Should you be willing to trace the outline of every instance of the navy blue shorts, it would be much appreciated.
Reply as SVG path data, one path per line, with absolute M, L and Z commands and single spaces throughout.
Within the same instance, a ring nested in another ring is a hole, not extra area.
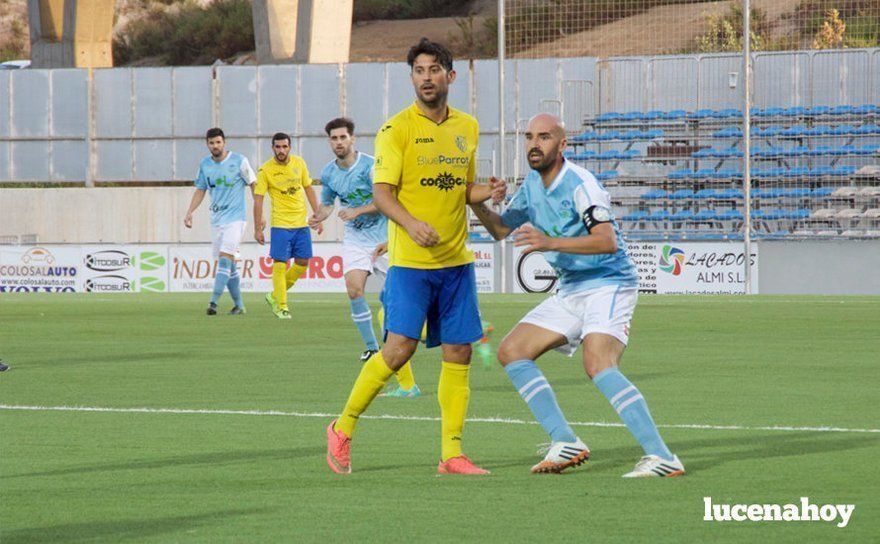
M 389 269 L 382 299 L 385 306 L 385 330 L 414 339 L 420 339 L 423 325 L 427 319 L 427 333 L 426 344 L 428 348 L 443 344 L 469 344 L 482 338 L 482 328 L 478 307 L 475 269 L 473 263 L 454 267 L 437 269 L 419 269 L 395 266 Z
M 313 255 L 310 231 L 309 227 L 295 228 L 284 228 L 272 227 L 270 237 L 270 256 L 274 261 L 286 262 L 292 258 L 297 259 L 310 259 Z

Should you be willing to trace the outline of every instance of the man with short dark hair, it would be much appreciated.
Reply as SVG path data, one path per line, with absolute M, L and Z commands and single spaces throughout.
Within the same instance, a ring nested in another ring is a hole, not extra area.
M 306 271 L 309 260 L 312 256 L 312 246 L 307 217 L 306 199 L 313 212 L 318 209 L 317 200 L 305 161 L 300 157 L 291 154 L 291 140 L 289 134 L 278 132 L 272 138 L 273 157 L 260 167 L 254 192 L 254 204 L 255 240 L 262 245 L 265 241 L 263 230 L 263 197 L 268 191 L 271 201 L 271 220 L 270 257 L 274 260 L 272 276 L 273 290 L 264 297 L 275 315 L 280 319 L 291 319 L 286 293 Z M 288 271 L 286 262 L 292 258 L 294 262 Z M 318 224 L 318 233 L 322 230 Z
M 214 257 L 218 259 L 218 266 L 209 306 L 206 311 L 207 315 L 217 315 L 217 300 L 227 287 L 235 305 L 229 313 L 233 315 L 245 314 L 245 310 L 240 289 L 240 279 L 235 262 L 246 225 L 245 187 L 250 187 L 252 193 L 256 177 L 248 161 L 244 156 L 226 150 L 226 138 L 221 128 L 208 129 L 205 142 L 211 154 L 201 161 L 195 185 L 196 189 L 184 219 L 185 228 L 192 228 L 192 215 L 204 199 L 206 192 L 211 194 L 211 207 L 212 242 Z
M 342 249 L 343 271 L 347 291 L 350 301 L 351 317 L 365 344 L 366 349 L 361 356 L 361 362 L 367 362 L 380 348 L 372 326 L 372 313 L 364 295 L 366 281 L 370 274 L 377 273 L 384 280 L 388 271 L 387 242 L 387 219 L 379 212 L 373 200 L 372 172 L 374 164 L 374 157 L 355 150 L 354 121 L 344 117 L 331 120 L 325 127 L 331 149 L 336 157 L 325 166 L 321 175 L 322 191 L 320 209 L 310 219 L 309 226 L 316 226 L 332 214 L 337 198 L 342 208 L 338 215 L 345 223 Z M 395 373 L 400 386 L 385 394 L 392 397 L 413 398 L 420 396 L 421 392 L 414 380 L 412 365 L 408 362 Z
M 327 463 L 335 473 L 351 473 L 350 445 L 357 421 L 394 372 L 410 360 L 420 340 L 423 323 L 427 320 L 427 347 L 442 346 L 443 359 L 437 395 L 441 410 L 441 456 L 437 471 L 442 474 L 488 474 L 462 453 L 462 435 L 469 398 L 469 369 L 472 343 L 483 336 L 478 306 L 473 254 L 467 247 L 467 204 L 504 198 L 504 182 L 476 186 L 475 160 L 480 128 L 473 117 L 447 105 L 448 88 L 455 80 L 451 53 L 441 45 L 424 38 L 407 53 L 416 100 L 413 104 L 384 123 L 376 138 L 376 157 L 373 182 L 374 200 L 379 211 L 389 219 L 389 271 L 385 289 L 385 346 L 364 364 L 341 415 L 327 427 Z

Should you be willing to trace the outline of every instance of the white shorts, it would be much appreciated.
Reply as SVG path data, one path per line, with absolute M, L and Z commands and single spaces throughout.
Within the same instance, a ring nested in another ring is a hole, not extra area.
M 220 253 L 224 253 L 236 256 L 239 254 L 241 241 L 246 227 L 246 221 L 234 221 L 229 223 L 212 227 L 211 233 L 213 254 L 214 258 L 218 258 Z
M 387 253 L 379 257 L 374 262 L 372 255 L 375 247 L 352 244 L 344 242 L 342 250 L 343 266 L 343 275 L 353 270 L 365 270 L 368 274 L 377 273 L 387 276 L 388 266 L 388 257 Z
M 615 285 L 610 285 L 566 295 L 559 294 L 552 296 L 541 303 L 525 316 L 520 322 L 532 324 L 567 337 L 568 343 L 555 349 L 569 356 L 573 355 L 589 333 L 600 333 L 610 335 L 621 341 L 625 346 L 628 342 L 630 323 L 638 297 L 638 288 L 627 288 Z

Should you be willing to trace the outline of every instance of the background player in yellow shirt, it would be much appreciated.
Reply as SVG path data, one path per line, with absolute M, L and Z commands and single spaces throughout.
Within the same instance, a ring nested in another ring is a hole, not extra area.
M 449 50 L 424 38 L 408 52 L 407 58 L 417 99 L 414 104 L 388 120 L 377 135 L 374 174 L 374 203 L 389 220 L 389 269 L 385 289 L 385 346 L 365 363 L 340 417 L 327 427 L 327 463 L 335 473 L 351 472 L 350 443 L 357 421 L 394 372 L 409 360 L 417 348 L 423 323 L 427 320 L 427 347 L 442 346 L 443 359 L 437 395 L 441 409 L 441 457 L 437 472 L 444 474 L 488 474 L 462 454 L 461 441 L 469 397 L 469 367 L 472 343 L 483 336 L 478 308 L 473 254 L 467 247 L 467 203 L 481 203 L 491 197 L 500 200 L 505 194 L 505 182 L 498 180 L 489 185 L 475 185 L 475 155 L 480 131 L 476 119 L 447 105 L 448 86 L 456 79 Z
M 290 154 L 291 142 L 289 135 L 278 132 L 272 138 L 273 158 L 267 161 L 260 167 L 254 192 L 254 204 L 255 238 L 261 245 L 265 243 L 262 218 L 264 196 L 268 191 L 271 201 L 270 257 L 274 260 L 272 278 L 274 290 L 266 295 L 266 299 L 277 318 L 291 319 L 287 301 L 287 292 L 305 271 L 312 254 L 311 236 L 307 221 L 306 197 L 313 213 L 318 209 L 318 203 L 306 165 L 302 158 Z M 293 258 L 293 265 L 287 270 L 287 261 Z

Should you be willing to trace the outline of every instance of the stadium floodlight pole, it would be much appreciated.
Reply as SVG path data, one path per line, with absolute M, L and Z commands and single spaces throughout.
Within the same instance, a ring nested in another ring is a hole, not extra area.
M 497 33 L 498 39 L 497 43 L 498 55 L 498 83 L 499 93 L 498 97 L 499 111 L 499 134 L 498 171 L 500 179 L 507 182 L 506 175 L 505 93 L 505 0 L 498 0 L 498 22 Z M 501 274 L 502 292 L 507 292 L 507 243 L 502 239 L 501 246 Z
M 751 143 L 750 126 L 750 71 L 751 67 L 750 50 L 750 0 L 743 0 L 743 159 L 744 227 L 744 280 L 745 294 L 750 295 L 752 291 L 751 286 L 751 194 L 750 147 Z

